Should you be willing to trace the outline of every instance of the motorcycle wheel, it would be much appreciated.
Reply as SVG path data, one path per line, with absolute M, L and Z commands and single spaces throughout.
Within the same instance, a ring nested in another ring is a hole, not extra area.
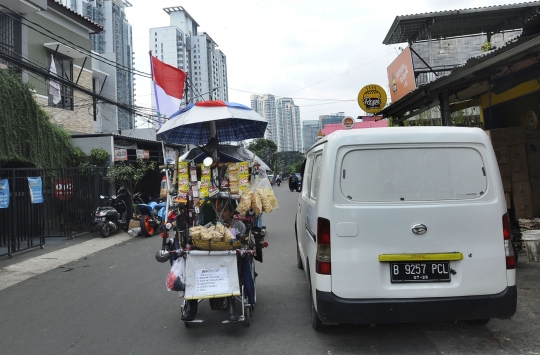
M 151 217 L 147 215 L 143 215 L 142 217 L 141 215 L 141 220 L 140 225 L 142 234 L 147 237 L 151 237 L 155 232 L 155 228 L 152 222 L 152 218 Z
M 100 235 L 104 238 L 108 237 L 110 234 L 110 226 L 105 222 L 101 228 L 100 231 Z

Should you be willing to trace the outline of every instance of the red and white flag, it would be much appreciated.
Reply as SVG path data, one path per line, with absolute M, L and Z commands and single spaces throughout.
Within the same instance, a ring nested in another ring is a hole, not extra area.
M 151 55 L 152 70 L 155 92 L 155 97 L 157 109 L 160 114 L 168 117 L 179 110 L 184 89 L 184 85 L 187 74 L 182 70 L 165 63 L 152 56 Z

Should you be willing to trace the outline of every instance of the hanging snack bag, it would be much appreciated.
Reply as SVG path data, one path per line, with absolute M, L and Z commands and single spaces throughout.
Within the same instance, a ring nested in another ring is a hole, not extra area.
M 179 162 L 178 165 L 178 191 L 181 192 L 188 192 L 189 190 L 189 175 L 188 162 Z
M 243 192 L 247 190 L 249 190 L 250 186 L 249 177 L 250 179 L 249 168 L 249 163 L 247 162 L 239 162 L 238 165 L 238 176 L 239 192 Z
M 266 198 L 267 198 L 271 205 L 273 209 L 277 208 L 278 206 L 278 201 L 276 197 L 272 188 L 265 188 L 263 191 Z
M 246 190 L 246 191 L 242 192 L 240 202 L 237 207 L 236 210 L 241 214 L 239 215 L 244 215 L 248 212 L 251 207 L 252 190 Z

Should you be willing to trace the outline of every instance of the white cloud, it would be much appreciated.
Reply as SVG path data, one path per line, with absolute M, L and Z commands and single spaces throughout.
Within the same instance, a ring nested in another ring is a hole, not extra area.
M 436 0 L 395 1 L 391 0 L 368 1 L 354 0 L 287 0 L 264 1 L 248 0 L 182 0 L 129 0 L 134 6 L 126 9 L 127 18 L 133 27 L 134 36 L 135 66 L 138 71 L 150 72 L 148 52 L 148 28 L 169 26 L 169 17 L 162 9 L 171 6 L 182 6 L 200 24 L 199 31 L 206 31 L 215 41 L 227 57 L 230 101 L 249 105 L 250 92 L 279 95 L 296 98 L 295 103 L 300 106 L 302 119 L 317 119 L 319 115 L 341 112 L 354 117 L 364 114 L 355 100 L 360 89 L 367 84 L 378 84 L 387 88 L 386 67 L 396 58 L 398 45 L 386 46 L 382 43 L 396 16 L 448 10 L 452 10 L 506 4 L 505 0 L 448 1 Z M 150 106 L 151 100 L 150 81 L 137 76 L 137 105 Z M 349 100 L 355 101 L 321 105 L 321 101 L 303 100 L 299 98 Z

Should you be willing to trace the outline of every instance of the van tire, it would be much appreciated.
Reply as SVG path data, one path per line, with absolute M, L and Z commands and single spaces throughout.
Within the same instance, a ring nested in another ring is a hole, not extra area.
M 482 319 L 468 320 L 465 322 L 469 325 L 474 326 L 483 326 L 487 325 L 487 324 L 490 320 L 490 318 L 485 318 L 487 319 Z

